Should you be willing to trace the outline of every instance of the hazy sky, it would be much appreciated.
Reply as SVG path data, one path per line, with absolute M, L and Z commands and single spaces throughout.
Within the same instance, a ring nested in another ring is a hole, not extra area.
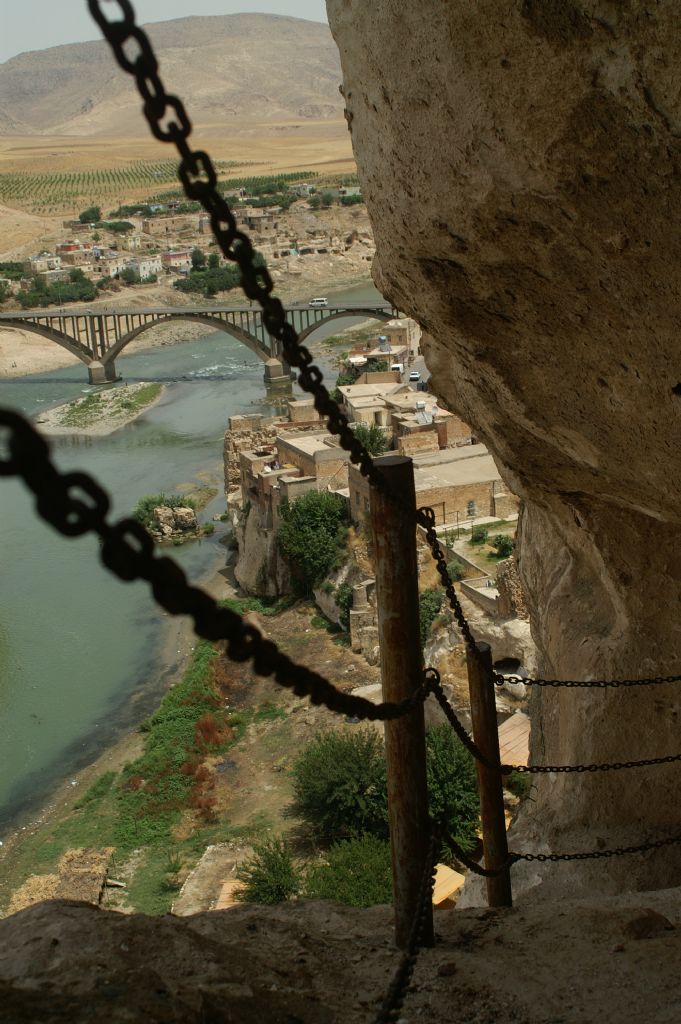
M 100 38 L 98 26 L 91 19 L 85 0 L 21 0 L 17 3 L 1 0 L 2 6 L 2 29 L 0 33 L 0 63 L 21 52 L 44 49 L 51 46 Z M 325 0 L 132 0 L 138 22 L 143 23 L 168 20 L 179 17 L 239 13 L 270 13 L 293 16 L 316 21 L 327 21 Z M 117 12 L 117 4 L 109 0 L 103 8 L 110 9 L 112 18 Z

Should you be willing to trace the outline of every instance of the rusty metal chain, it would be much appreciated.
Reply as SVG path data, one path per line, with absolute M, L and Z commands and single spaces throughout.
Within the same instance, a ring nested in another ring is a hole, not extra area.
M 120 67 L 135 78 L 143 104 L 144 115 L 154 136 L 161 142 L 174 144 L 181 158 L 178 174 L 187 198 L 200 203 L 209 215 L 213 234 L 225 258 L 238 264 L 242 276 L 241 285 L 246 297 L 260 305 L 266 330 L 277 341 L 288 364 L 299 369 L 298 380 L 302 388 L 313 396 L 315 408 L 326 419 L 329 432 L 339 437 L 340 444 L 372 486 L 386 492 L 387 486 L 367 449 L 363 446 L 351 428 L 347 417 L 331 397 L 309 349 L 301 343 L 295 328 L 287 321 L 283 304 L 273 296 L 273 282 L 264 262 L 256 262 L 257 254 L 248 235 L 238 230 L 233 212 L 219 191 L 217 173 L 209 155 L 205 151 L 192 150 L 189 144 L 192 125 L 183 103 L 177 96 L 168 94 L 159 75 L 158 63 L 148 36 L 135 20 L 135 13 L 129 0 L 116 0 L 121 18 L 109 19 L 103 11 L 103 0 L 88 0 L 89 10 L 109 44 Z M 431 508 L 420 508 L 415 521 L 425 529 L 447 596 L 469 650 L 477 655 L 473 638 L 446 567 L 446 561 L 435 532 L 435 514 Z
M 406 950 L 397 968 L 379 1012 L 375 1019 L 375 1024 L 396 1024 L 408 989 L 419 952 L 424 943 L 427 913 L 432 905 L 432 899 L 437 853 L 439 846 L 437 834 L 431 823 L 430 840 L 419 891 L 418 905 L 414 916 Z
M 659 685 L 681 681 L 681 675 L 661 676 L 650 678 L 614 680 L 593 680 L 587 681 L 525 678 L 517 675 L 504 676 L 495 672 L 494 681 L 497 686 L 502 686 L 506 683 L 513 685 L 524 684 L 530 686 L 557 688 L 561 687 L 572 688 L 592 688 L 603 689 L 608 688 L 633 687 L 649 685 Z
M 512 853 L 508 855 L 515 861 L 544 862 L 558 862 L 606 859 L 618 856 L 629 855 L 646 852 L 672 845 L 681 844 L 681 833 L 666 838 L 655 840 L 636 845 L 587 852 L 542 854 Z

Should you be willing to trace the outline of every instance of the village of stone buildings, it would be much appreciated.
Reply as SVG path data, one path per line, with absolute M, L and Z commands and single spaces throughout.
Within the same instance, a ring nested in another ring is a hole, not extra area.
M 164 203 L 153 203 L 146 206 L 147 216 L 125 216 L 126 230 L 109 230 L 106 222 L 97 224 L 77 219 L 64 221 L 61 231 L 49 250 L 21 254 L 24 278 L 0 278 L 3 293 L 11 302 L 12 296 L 29 289 L 36 279 L 45 288 L 71 282 L 73 270 L 99 288 L 116 291 L 124 284 L 149 284 L 189 275 L 196 263 L 197 249 L 206 257 L 213 255 L 217 266 L 225 263 L 212 237 L 209 218 L 204 214 L 183 212 L 179 199 Z M 249 233 L 271 268 L 285 272 L 309 256 L 343 257 L 357 271 L 365 273 L 375 250 L 359 188 L 352 186 L 327 187 L 323 191 L 328 208 L 313 212 L 314 186 L 303 183 L 288 186 L 292 205 L 285 209 L 280 206 L 257 207 L 249 204 L 258 201 L 242 188 L 224 194 L 234 207 L 239 228 Z M 359 203 L 345 208 L 343 201 Z
M 518 499 L 506 487 L 487 448 L 477 440 L 471 427 L 426 391 L 404 382 L 401 367 L 409 367 L 420 354 L 421 330 L 414 320 L 404 318 L 381 325 L 379 337 L 356 344 L 345 356 L 347 367 L 355 367 L 356 382 L 339 386 L 341 407 L 351 424 L 378 427 L 385 435 L 388 449 L 413 458 L 417 506 L 433 507 L 438 533 L 448 558 L 456 558 L 466 570 L 459 586 L 464 599 L 488 624 L 479 634 L 503 636 L 502 650 L 513 669 L 532 661 L 532 646 L 514 558 L 483 568 L 471 558 L 471 528 L 483 526 L 492 534 L 501 530 L 512 536 L 518 516 Z M 259 415 L 231 416 L 225 439 L 225 488 L 239 551 L 234 576 L 244 592 L 272 597 L 285 593 L 289 584 L 287 567 L 276 547 L 282 501 L 293 502 L 310 490 L 334 492 L 346 502 L 355 540 L 353 560 L 315 593 L 315 600 L 329 620 L 340 621 L 333 594 L 341 583 L 351 583 L 353 599 L 348 621 L 352 646 L 374 664 L 379 657 L 374 582 L 367 550 L 369 502 L 369 486 L 336 438 L 329 434 L 314 407 L 312 398 L 288 399 L 286 417 L 269 418 Z M 419 561 L 426 568 L 434 566 L 422 536 L 419 542 Z

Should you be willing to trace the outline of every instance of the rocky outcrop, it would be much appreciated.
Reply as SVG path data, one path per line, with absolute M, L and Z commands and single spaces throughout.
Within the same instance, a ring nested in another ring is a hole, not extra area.
M 347 113 L 361 182 L 376 236 L 375 278 L 384 295 L 428 331 L 426 359 L 435 389 L 493 451 L 508 485 L 526 502 L 519 529 L 518 558 L 543 676 L 589 679 L 667 675 L 681 671 L 681 518 L 677 493 L 681 400 L 678 331 L 681 309 L 680 241 L 673 212 L 681 202 L 681 40 L 675 1 L 513 0 L 406 5 L 390 0 L 328 0 L 330 23 L 341 52 Z M 677 765 L 633 771 L 541 777 L 519 826 L 531 847 L 580 850 L 639 843 L 681 825 Z M 680 689 L 667 686 L 619 690 L 546 690 L 532 701 L 532 758 L 538 762 L 567 764 L 642 758 L 679 752 Z M 579 863 L 569 884 L 659 886 L 681 882 L 681 858 L 672 846 L 646 857 Z
M 158 539 L 162 540 L 185 539 L 189 536 L 197 534 L 198 528 L 196 513 L 193 509 L 187 506 L 172 507 L 168 506 L 158 506 L 153 509 L 153 523 L 149 531 Z
M 238 548 L 238 555 L 234 573 L 237 582 L 245 593 L 265 597 L 277 597 L 291 592 L 290 573 L 277 547 L 275 531 L 263 524 L 257 505 L 248 505 L 245 510 L 232 509 L 232 523 Z

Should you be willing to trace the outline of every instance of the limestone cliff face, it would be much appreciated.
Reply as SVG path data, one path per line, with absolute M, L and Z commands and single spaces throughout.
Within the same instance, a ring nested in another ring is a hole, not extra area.
M 494 451 L 506 480 L 525 501 L 518 557 L 543 675 L 564 678 L 638 677 L 681 672 L 681 514 L 678 494 L 681 409 L 681 240 L 675 212 L 681 207 L 681 41 L 676 0 L 478 0 L 405 4 L 396 0 L 327 0 L 331 26 L 341 52 L 348 121 L 377 244 L 375 280 L 387 298 L 417 320 L 432 338 L 425 355 L 437 390 Z M 627 690 L 549 690 L 534 701 L 533 756 L 538 761 L 564 763 L 648 757 L 681 751 L 678 686 Z M 604 775 L 558 776 L 541 781 L 524 828 L 546 838 L 547 846 L 580 849 L 645 840 L 681 822 L 677 767 L 671 766 Z M 645 859 L 599 862 L 592 870 L 602 880 L 626 874 L 634 886 L 679 883 L 681 858 L 672 850 Z
M 238 557 L 234 572 L 238 584 L 245 593 L 265 597 L 277 597 L 291 592 L 289 571 L 277 547 L 275 531 L 264 526 L 257 505 L 252 505 L 246 515 L 238 509 L 233 518 L 233 526 L 238 548 Z

